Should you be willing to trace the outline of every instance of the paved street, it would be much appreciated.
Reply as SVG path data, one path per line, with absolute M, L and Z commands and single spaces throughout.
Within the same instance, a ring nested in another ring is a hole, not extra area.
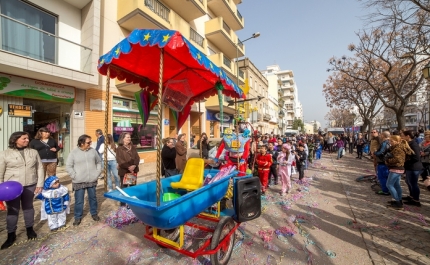
M 267 196 L 263 197 L 263 214 L 259 219 L 242 224 L 238 231 L 233 255 L 229 264 L 430 264 L 429 254 L 430 244 L 430 192 L 422 188 L 422 208 L 406 207 L 405 211 L 397 211 L 384 207 L 389 197 L 376 195 L 372 190 L 370 182 L 355 182 L 358 176 L 370 174 L 373 166 L 368 159 L 359 160 L 353 155 L 348 155 L 340 160 L 336 160 L 334 154 L 323 153 L 323 159 L 318 161 L 306 172 L 307 184 L 303 185 L 294 184 L 292 192 L 282 199 L 278 194 L 280 186 L 272 186 Z M 202 257 L 196 260 L 185 257 L 171 250 L 161 249 L 153 243 L 141 238 L 145 227 L 140 223 L 131 224 L 121 229 L 111 228 L 103 222 L 93 223 L 86 206 L 82 224 L 76 228 L 72 226 L 73 212 L 68 217 L 68 229 L 54 234 L 49 233 L 46 221 L 36 223 L 35 228 L 39 235 L 39 241 L 25 242 L 25 230 L 21 219 L 18 230 L 18 245 L 0 252 L 0 264 L 209 264 L 209 257 Z M 103 197 L 102 184 L 98 188 L 99 205 L 101 209 L 100 215 L 104 221 L 109 212 L 118 208 L 118 203 Z M 144 164 L 144 173 L 140 178 L 140 182 L 153 178 L 155 170 L 155 163 Z M 185 244 L 189 245 L 206 236 L 188 229 Z M 6 213 L 0 212 L 0 242 L 6 240 L 5 221 Z M 65 173 L 60 173 L 62 181 L 71 188 L 70 181 Z M 35 202 L 35 206 L 38 210 L 41 202 Z M 37 220 L 41 217 L 37 214 Z

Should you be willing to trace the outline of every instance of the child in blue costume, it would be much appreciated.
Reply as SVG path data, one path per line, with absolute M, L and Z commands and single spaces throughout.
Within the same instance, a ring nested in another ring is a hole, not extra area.
M 58 177 L 54 176 L 49 176 L 45 181 L 44 186 L 42 192 L 37 195 L 36 198 L 42 200 L 41 209 L 41 220 L 45 220 L 48 219 L 48 224 L 51 231 L 56 231 L 61 228 L 65 226 L 66 222 L 66 214 L 70 213 L 68 188 L 60 184 Z

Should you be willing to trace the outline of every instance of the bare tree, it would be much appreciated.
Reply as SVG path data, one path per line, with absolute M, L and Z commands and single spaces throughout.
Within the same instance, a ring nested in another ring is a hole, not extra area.
M 345 74 L 354 79 L 365 82 L 375 95 L 385 107 L 393 110 L 396 115 L 398 129 L 404 128 L 405 124 L 403 113 L 410 97 L 421 88 L 424 80 L 421 70 L 429 60 L 427 56 L 423 56 L 429 49 L 429 35 L 424 31 L 422 26 L 415 26 L 405 25 L 399 22 L 391 25 L 389 30 L 375 29 L 364 31 L 358 33 L 359 41 L 357 45 L 353 44 L 349 45 L 348 49 L 356 54 L 352 57 L 332 58 L 328 63 L 333 67 L 327 71 L 333 70 Z

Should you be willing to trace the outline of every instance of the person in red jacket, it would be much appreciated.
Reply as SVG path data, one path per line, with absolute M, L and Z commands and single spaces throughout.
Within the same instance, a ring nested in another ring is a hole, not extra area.
M 258 166 L 258 174 L 259 176 L 262 189 L 262 194 L 265 194 L 266 189 L 267 189 L 270 170 L 270 167 L 273 163 L 271 154 L 267 153 L 267 146 L 262 146 L 261 148 L 261 152 L 257 155 L 256 160 L 256 162 Z

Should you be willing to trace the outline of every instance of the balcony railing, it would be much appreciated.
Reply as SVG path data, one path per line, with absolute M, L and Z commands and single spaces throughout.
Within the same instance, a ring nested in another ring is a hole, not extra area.
M 225 56 L 223 56 L 223 64 L 229 68 L 231 69 L 231 60 L 229 59 Z
M 239 70 L 239 78 L 240 76 L 243 80 L 244 78 L 244 72 L 241 70 Z
M 239 41 L 238 45 L 243 51 L 243 44 L 244 43 L 240 42 L 240 40 L 237 40 Z
M 239 11 L 238 9 L 237 11 L 237 15 L 241 22 L 243 19 L 243 18 L 240 12 Z
M 204 38 L 194 30 L 195 29 L 190 28 L 190 39 L 192 40 L 198 44 L 202 47 L 203 47 Z
M 231 30 L 229 26 L 223 21 L 223 29 L 229 34 L 230 34 L 230 30 Z
M 144 2 L 145 6 L 152 10 L 152 11 L 165 20 L 165 21 L 170 22 L 169 19 L 170 9 L 165 6 L 160 2 L 157 0 L 144 0 Z
M 0 20 L 2 36 L 0 40 L 0 49 L 23 56 L 60 66 L 66 68 L 87 73 L 91 73 L 91 61 L 92 49 L 42 30 L 9 17 L 0 14 L 1 20 Z

